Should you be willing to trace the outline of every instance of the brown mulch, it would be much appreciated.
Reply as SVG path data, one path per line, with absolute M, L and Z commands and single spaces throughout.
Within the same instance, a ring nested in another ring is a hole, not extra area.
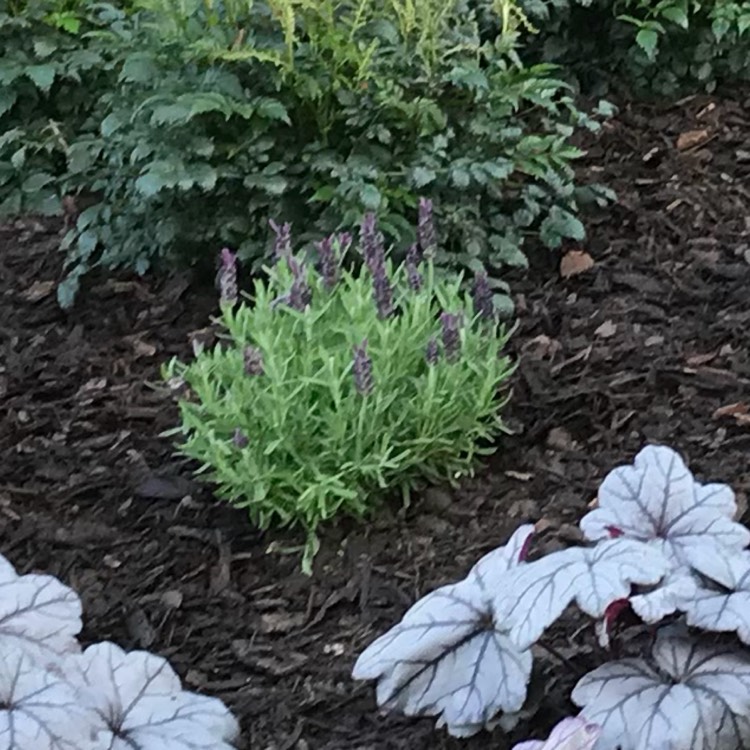
M 456 493 L 433 489 L 407 511 L 394 507 L 363 527 L 343 522 L 327 534 L 311 580 L 299 573 L 299 556 L 286 549 L 299 539 L 255 532 L 240 513 L 214 502 L 160 433 L 175 425 L 175 408 L 159 387 L 159 365 L 172 356 L 189 356 L 188 332 L 204 327 L 216 304 L 210 291 L 196 291 L 183 276 L 157 281 L 120 277 L 95 281 L 69 314 L 57 309 L 52 282 L 59 278 L 58 233 L 32 220 L 0 228 L 0 551 L 22 571 L 50 572 L 80 591 L 86 611 L 84 640 L 113 639 L 127 648 L 146 648 L 168 657 L 190 688 L 222 697 L 241 719 L 246 747 L 268 750 L 360 750 L 506 747 L 501 732 L 458 743 L 433 730 L 433 721 L 378 716 L 371 686 L 352 683 L 349 674 L 356 654 L 425 591 L 463 575 L 480 555 L 501 543 L 521 521 L 545 519 L 550 540 L 575 540 L 575 524 L 606 471 L 626 461 L 646 442 L 663 442 L 681 450 L 701 477 L 729 481 L 742 499 L 750 486 L 750 424 L 733 415 L 714 416 L 720 406 L 750 403 L 750 153 L 750 113 L 742 102 L 699 98 L 660 110 L 641 106 L 623 110 L 589 151 L 581 173 L 617 189 L 619 204 L 590 218 L 587 250 L 596 264 L 582 274 L 562 280 L 553 254 L 540 255 L 531 273 L 514 284 L 521 325 L 511 347 L 520 361 L 507 420 L 515 433 L 503 439 L 490 467 Z M 537 719 L 520 727 L 512 739 L 539 732 L 567 711 L 566 692 L 576 678 L 568 665 L 558 667 L 563 681 L 549 684 Z M 573 651 L 563 636 L 554 643 L 563 654 Z

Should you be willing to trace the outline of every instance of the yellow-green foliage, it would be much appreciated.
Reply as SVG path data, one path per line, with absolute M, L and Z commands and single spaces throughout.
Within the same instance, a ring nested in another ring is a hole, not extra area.
M 301 42 L 319 47 L 326 38 L 329 46 L 335 32 L 338 32 L 339 47 L 347 44 L 356 50 L 356 33 L 370 18 L 367 12 L 371 3 L 367 0 L 342 5 L 330 0 L 271 0 L 261 3 L 247 0 L 138 0 L 138 8 L 149 12 L 152 27 L 159 30 L 165 41 L 179 41 L 182 47 L 191 51 L 194 57 L 211 61 L 240 62 L 244 60 L 259 60 L 273 63 L 290 71 L 294 68 L 296 50 Z M 281 49 L 276 43 L 276 33 L 261 34 L 270 23 L 272 33 L 281 31 L 284 43 Z M 367 59 L 367 55 L 358 50 L 359 57 Z
M 400 35 L 405 39 L 413 39 L 416 51 L 427 64 L 433 64 L 440 48 L 440 41 L 446 26 L 455 10 L 456 0 L 386 0 L 386 4 L 398 21 Z
M 299 44 L 307 44 L 330 51 L 337 69 L 342 63 L 353 64 L 356 70 L 355 81 L 365 79 L 375 43 L 361 34 L 370 23 L 383 22 L 392 24 L 399 37 L 428 69 L 446 54 L 444 40 L 460 9 L 458 0 L 264 0 L 136 0 L 138 7 L 151 13 L 156 26 L 166 38 L 192 39 L 194 52 L 216 60 L 262 59 L 292 69 Z M 531 27 L 517 0 L 494 0 L 493 8 L 500 19 L 503 33 L 513 34 L 520 25 L 531 31 Z M 285 49 L 269 46 L 257 32 L 265 20 L 270 20 L 283 35 Z M 478 40 L 474 42 L 478 52 Z
M 517 0 L 493 0 L 492 9 L 497 14 L 500 19 L 502 32 L 503 35 L 515 34 L 518 30 L 524 30 L 530 33 L 537 33 L 537 31 L 530 21 L 520 4 Z

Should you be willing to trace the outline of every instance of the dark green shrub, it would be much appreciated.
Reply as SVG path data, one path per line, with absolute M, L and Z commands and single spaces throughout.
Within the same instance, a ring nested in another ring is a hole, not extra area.
M 539 34 L 528 37 L 524 50 L 530 59 L 557 63 L 575 74 L 584 89 L 601 93 L 612 87 L 625 88 L 640 94 L 654 94 L 669 96 L 698 89 L 712 91 L 722 82 L 732 84 L 750 79 L 750 3 L 745 0 L 660 0 L 552 0 L 521 0 L 529 18 L 539 29 Z M 488 2 L 480 1 L 486 19 Z M 490 19 L 487 23 L 488 33 L 492 33 Z
M 267 216 L 288 216 L 303 241 L 357 222 L 365 210 L 377 211 L 384 233 L 402 249 L 414 239 L 409 220 L 419 193 L 432 197 L 445 241 L 438 265 L 462 267 L 485 263 L 495 269 L 524 264 L 523 241 L 532 232 L 553 248 L 565 237 L 580 239 L 584 230 L 576 215 L 581 192 L 574 183 L 571 162 L 580 154 L 568 141 L 575 127 L 599 127 L 577 109 L 566 87 L 547 65 L 522 67 L 514 50 L 516 16 L 505 16 L 505 25 L 491 42 L 480 41 L 476 20 L 465 0 L 384 0 L 380 2 L 281 0 L 257 3 L 149 0 L 137 14 L 113 16 L 109 31 L 89 31 L 78 36 L 88 53 L 99 55 L 116 74 L 105 87 L 91 84 L 85 122 L 68 140 L 54 165 L 13 166 L 7 148 L 0 147 L 0 158 L 11 164 L 7 186 L 29 179 L 44 180 L 60 194 L 95 193 L 100 202 L 82 212 L 66 240 L 69 278 L 60 288 L 61 303 L 71 303 L 79 275 L 94 265 L 131 267 L 142 272 L 155 262 L 200 261 L 220 243 L 239 248 L 241 257 L 260 264 L 268 237 Z M 587 193 L 601 202 L 607 194 L 595 189 Z M 16 207 L 13 190 L 2 193 Z
M 90 127 L 89 119 L 96 106 L 96 93 L 111 86 L 115 80 L 101 51 L 82 44 L 83 31 L 95 28 L 97 16 L 103 25 L 111 23 L 115 9 L 101 4 L 86 20 L 79 14 L 84 3 L 46 2 L 16 2 L 0 0 L 0 169 L 0 216 L 31 211 L 52 214 L 60 212 L 60 185 L 58 179 L 68 169 L 69 145 Z

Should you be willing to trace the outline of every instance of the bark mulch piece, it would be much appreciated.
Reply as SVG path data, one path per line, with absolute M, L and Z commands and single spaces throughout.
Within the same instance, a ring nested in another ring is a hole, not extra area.
M 473 749 L 508 746 L 500 732 L 458 743 L 433 730 L 432 721 L 377 716 L 371 687 L 353 684 L 349 676 L 355 655 L 424 592 L 462 576 L 479 556 L 502 542 L 522 521 L 545 519 L 544 545 L 577 539 L 575 525 L 606 471 L 629 460 L 645 442 L 664 442 L 682 451 L 701 478 L 730 481 L 742 502 L 750 484 L 750 423 L 741 417 L 750 401 L 750 219 L 750 113 L 740 101 L 693 98 L 671 108 L 625 107 L 592 147 L 580 173 L 617 189 L 620 203 L 590 218 L 588 245 L 570 251 L 589 253 L 594 265 L 572 276 L 581 258 L 570 257 L 560 277 L 558 256 L 540 253 L 531 274 L 515 283 L 521 327 L 511 346 L 520 361 L 507 418 L 515 434 L 503 439 L 487 470 L 455 492 L 433 489 L 406 511 L 389 506 L 366 526 L 342 521 L 327 533 L 311 580 L 300 574 L 298 555 L 266 550 L 294 545 L 299 539 L 255 532 L 240 513 L 215 502 L 159 433 L 175 425 L 176 409 L 159 388 L 159 365 L 173 355 L 190 356 L 189 332 L 205 327 L 216 305 L 211 291 L 196 292 L 185 276 L 156 281 L 121 276 L 92 282 L 69 314 L 58 309 L 53 292 L 61 272 L 56 229 L 30 221 L 0 228 L 0 550 L 23 572 L 37 570 L 54 574 L 81 592 L 86 612 L 84 641 L 113 639 L 126 648 L 146 648 L 168 657 L 190 688 L 222 697 L 242 720 L 246 746 L 266 750 Z M 567 693 L 577 676 L 567 664 L 556 669 L 561 680 L 548 682 L 537 719 L 521 724 L 513 739 L 537 733 L 568 712 Z M 562 656 L 575 653 L 561 630 L 550 636 Z

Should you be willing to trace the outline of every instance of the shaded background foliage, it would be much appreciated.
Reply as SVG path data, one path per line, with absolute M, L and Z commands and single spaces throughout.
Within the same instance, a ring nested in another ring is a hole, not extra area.
M 546 65 L 522 67 L 515 53 L 515 25 L 507 19 L 492 42 L 482 41 L 468 4 L 451 0 L 324 3 L 283 0 L 267 3 L 158 1 L 127 10 L 106 4 L 79 6 L 76 21 L 62 29 L 40 5 L 10 18 L 0 75 L 13 94 L 2 115 L 8 130 L 1 143 L 3 212 L 57 211 L 62 195 L 94 194 L 93 204 L 78 213 L 65 242 L 70 276 L 60 289 L 61 303 L 70 304 L 80 275 L 94 265 L 129 266 L 141 273 L 156 261 L 201 260 L 221 242 L 238 246 L 242 257 L 258 261 L 263 255 L 269 217 L 282 217 L 304 230 L 301 240 L 357 222 L 365 210 L 377 210 L 383 230 L 402 247 L 414 240 L 409 221 L 420 193 L 433 198 L 446 242 L 438 262 L 448 266 L 488 263 L 498 268 L 526 263 L 520 247 L 527 232 L 539 229 L 548 245 L 557 246 L 563 237 L 581 238 L 584 230 L 575 215 L 581 194 L 573 183 L 570 162 L 579 155 L 568 139 L 576 126 L 598 127 L 577 109 L 563 82 Z M 17 103 L 28 85 L 37 87 L 31 113 Z M 13 43 L 13 25 L 27 30 L 23 44 Z M 71 74 L 72 57 L 84 55 L 86 64 Z
M 291 220 L 300 242 L 357 223 L 365 211 L 377 211 L 384 232 L 399 251 L 414 240 L 410 222 L 419 194 L 433 199 L 444 242 L 436 261 L 444 268 L 490 266 L 498 292 L 507 289 L 498 279 L 506 267 L 526 265 L 524 243 L 530 237 L 552 248 L 585 235 L 577 213 L 588 204 L 605 204 L 613 195 L 601 187 L 576 185 L 571 165 L 580 154 L 570 140 L 578 128 L 596 129 L 611 109 L 604 101 L 586 115 L 576 103 L 570 84 L 591 95 L 625 87 L 651 95 L 747 77 L 748 2 L 568 0 L 281 0 L 144 0 L 122 3 L 39 0 L 25 3 L 0 1 L 0 215 L 67 213 L 67 279 L 59 288 L 60 303 L 71 305 L 81 276 L 94 267 L 130 267 L 141 274 L 153 265 L 210 264 L 218 244 L 229 244 L 258 269 L 269 239 L 268 218 Z
M 748 80 L 750 73 L 749 50 L 750 2 L 730 0 L 521 0 L 522 6 L 539 33 L 528 36 L 524 55 L 562 65 L 586 92 L 602 94 L 613 89 L 641 97 L 668 97 L 698 90 L 712 91 L 720 84 Z

